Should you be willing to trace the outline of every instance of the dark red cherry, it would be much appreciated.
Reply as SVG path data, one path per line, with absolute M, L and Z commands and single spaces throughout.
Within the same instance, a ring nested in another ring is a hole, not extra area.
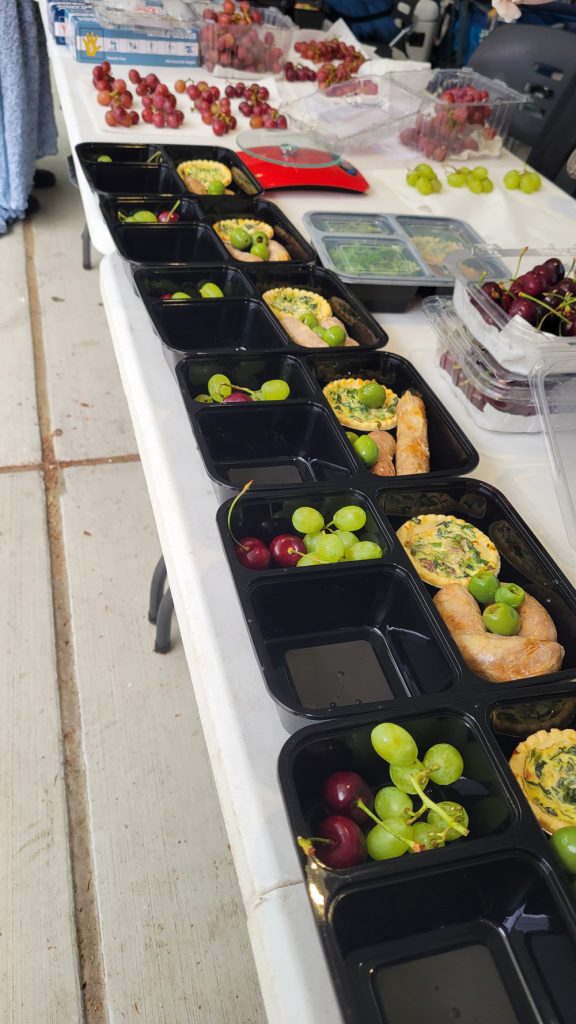
M 372 811 L 374 804 L 374 799 L 371 789 L 360 775 L 352 771 L 337 771 L 328 777 L 321 788 L 321 799 L 326 807 L 330 812 L 352 818 L 357 824 L 365 824 L 370 820 L 363 810 L 356 806 L 359 798 Z
M 253 401 L 252 397 L 248 394 L 244 392 L 233 392 L 222 400 L 222 404 L 242 403 L 249 402 Z
M 302 538 L 296 535 L 288 534 L 281 534 L 273 538 L 269 545 L 269 549 L 273 562 L 280 567 L 291 567 L 296 566 L 300 558 L 308 552 Z
M 509 312 L 510 307 L 514 301 L 514 296 L 509 292 L 503 292 L 501 302 L 502 307 L 505 312 Z
M 316 855 L 321 862 L 328 867 L 334 869 L 353 867 L 365 861 L 367 856 L 365 836 L 356 823 L 350 818 L 339 815 L 331 815 L 323 820 L 318 829 L 318 836 L 331 841 L 331 845 L 318 842 L 314 847 Z
M 565 271 L 563 264 L 558 258 L 548 258 L 541 266 L 545 268 L 547 275 L 554 275 L 549 277 L 550 283 L 553 284 L 560 281 L 564 277 Z
M 546 285 L 545 280 L 539 275 L 532 271 L 524 274 L 522 292 L 534 297 L 540 297 Z
M 493 281 L 487 281 L 482 284 L 481 289 L 488 298 L 500 305 L 502 298 L 502 289 L 500 285 Z
M 236 554 L 239 561 L 244 567 L 255 570 L 261 570 L 269 567 L 271 560 L 270 552 L 260 539 L 253 537 L 246 537 L 241 539 L 235 547 Z
M 180 219 L 180 215 L 175 211 L 166 210 L 161 212 L 158 216 L 158 221 L 162 223 L 177 223 Z
M 554 287 L 554 292 L 557 294 L 566 295 L 570 294 L 572 295 L 576 294 L 576 281 L 570 278 L 564 278 L 557 282 Z
M 563 337 L 576 337 L 576 310 L 572 309 L 566 314 L 569 323 L 562 321 L 560 323 L 560 335 Z
M 528 299 L 519 298 L 515 300 L 510 307 L 508 311 L 510 317 L 519 316 L 526 320 L 529 323 L 534 324 L 538 318 L 539 307 Z

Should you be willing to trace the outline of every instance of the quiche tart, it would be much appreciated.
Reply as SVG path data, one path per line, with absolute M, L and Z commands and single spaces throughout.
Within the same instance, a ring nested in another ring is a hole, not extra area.
M 364 385 L 368 383 L 378 383 L 372 380 L 359 378 L 344 378 L 332 381 L 323 388 L 323 392 L 337 418 L 342 425 L 349 428 L 366 431 L 389 429 L 396 426 L 398 397 L 393 391 L 382 385 L 385 395 L 382 405 L 376 408 L 369 408 L 359 399 L 359 394 Z
M 264 292 L 262 298 L 280 319 L 284 315 L 292 316 L 298 319 L 305 314 L 312 314 L 320 321 L 332 316 L 332 309 L 327 300 L 317 293 L 307 290 L 289 287 L 280 287 Z
M 509 735 L 524 737 L 537 727 L 541 729 L 549 729 L 562 726 L 571 720 L 576 712 L 576 700 L 569 698 L 558 698 L 538 701 L 523 702 L 501 707 L 491 713 L 491 719 L 492 727 L 498 732 Z
M 553 833 L 568 825 L 576 825 L 576 729 L 552 729 L 547 731 L 543 730 L 534 733 L 518 745 L 510 759 L 510 767 L 541 827 L 548 833 Z
M 464 520 L 448 515 L 427 514 L 413 517 L 401 526 L 397 532 L 398 538 L 420 577 L 427 583 L 439 588 L 455 582 L 467 588 L 470 577 L 480 570 L 493 571 L 496 575 L 500 568 L 500 557 L 495 546 L 489 538 L 477 528 Z
M 225 242 L 230 242 L 230 237 L 233 231 L 240 228 L 252 235 L 259 233 L 266 235 L 270 241 L 273 237 L 274 232 L 272 227 L 264 222 L 249 218 L 235 218 L 218 221 L 213 224 L 213 228 L 221 239 Z
M 226 190 L 232 181 L 232 175 L 230 169 L 222 163 L 215 161 L 198 159 L 180 163 L 177 167 L 177 172 L 189 191 L 195 194 L 206 194 L 209 185 L 216 180 L 221 181 Z

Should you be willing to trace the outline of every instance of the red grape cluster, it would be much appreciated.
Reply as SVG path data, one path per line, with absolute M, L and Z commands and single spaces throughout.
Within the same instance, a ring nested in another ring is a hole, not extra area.
M 312 69 L 299 63 L 298 64 L 288 61 L 285 65 L 284 72 L 286 80 L 291 82 L 296 81 L 316 81 L 316 72 Z
M 461 153 L 465 151 L 479 151 L 479 141 L 489 141 L 496 137 L 496 132 L 492 125 L 487 123 L 493 112 L 488 104 L 489 94 L 487 90 L 478 90 L 471 86 L 459 88 L 446 89 L 437 97 L 441 102 L 436 103 L 434 113 L 421 113 L 417 115 L 414 126 L 401 131 L 399 137 L 403 144 L 417 149 L 429 159 L 443 161 L 447 156 Z
M 305 59 L 321 65 L 315 76 L 320 88 L 324 89 L 335 83 L 348 81 L 358 72 L 365 59 L 363 55 L 353 47 L 336 38 L 329 40 L 316 40 L 302 41 L 295 44 L 295 51 Z M 295 80 L 292 76 L 292 71 L 289 76 L 287 64 L 286 78 L 291 81 Z M 297 80 L 305 80 L 295 75 Z
M 519 316 L 531 324 L 549 333 L 567 337 L 576 337 L 576 281 L 571 277 L 565 275 L 565 269 L 559 258 L 551 258 L 509 282 L 485 281 L 481 287 L 484 294 L 510 317 Z M 489 319 L 486 311 L 481 309 L 484 319 Z
M 262 13 L 256 8 L 251 8 L 249 0 L 241 0 L 237 6 L 233 0 L 224 0 L 221 10 L 208 6 L 203 12 L 204 23 L 201 33 L 201 45 L 206 69 L 210 72 L 218 65 L 242 71 L 260 73 L 271 72 L 277 75 L 281 70 L 283 55 L 283 49 L 273 31 L 262 27 Z
M 114 79 L 111 73 L 111 65 L 107 60 L 99 64 L 94 66 L 92 74 L 93 85 L 97 91 L 97 100 L 100 105 L 108 108 L 105 115 L 105 122 L 112 127 L 119 126 L 128 128 L 138 123 L 140 115 L 132 109 L 133 95 L 127 88 L 126 82 L 122 79 Z
M 135 85 L 135 92 L 141 99 L 143 107 L 142 116 L 143 121 L 158 128 L 168 127 L 174 129 L 179 128 L 185 118 L 183 112 L 177 108 L 177 98 L 170 90 L 168 86 L 160 81 L 156 74 L 150 73 L 143 78 L 136 69 L 130 69 L 129 74 L 130 81 Z
M 194 104 L 194 108 L 201 115 L 202 123 L 212 127 L 214 135 L 221 136 L 236 128 L 237 124 L 236 118 L 232 115 L 230 98 L 227 96 L 221 97 L 220 90 L 217 86 L 209 86 L 206 82 L 190 83 L 186 89 L 187 94 Z
M 211 126 L 215 135 L 220 136 L 237 128 L 237 118 L 232 114 L 231 101 L 240 98 L 239 112 L 250 119 L 250 127 L 255 128 L 266 128 L 287 129 L 287 119 L 268 103 L 269 93 L 267 88 L 256 83 L 248 86 L 242 82 L 227 85 L 222 96 L 218 86 L 209 86 L 205 81 L 185 85 L 186 93 L 194 103 L 194 108 L 200 113 L 203 123 Z

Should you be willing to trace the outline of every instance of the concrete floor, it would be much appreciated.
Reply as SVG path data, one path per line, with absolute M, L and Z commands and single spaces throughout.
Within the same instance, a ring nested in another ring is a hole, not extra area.
M 0 651 L 0 1019 L 8 1024 L 262 1024 L 265 1020 L 241 902 L 184 656 L 178 638 L 167 657 L 153 654 L 153 629 L 147 621 L 147 587 L 160 549 L 99 294 L 97 270 L 82 271 L 80 241 L 83 220 L 78 192 L 67 182 L 64 138 L 61 156 L 41 163 L 57 172 L 58 187 L 39 194 L 42 211 L 0 239 L 0 332 L 4 371 L 0 379 Z

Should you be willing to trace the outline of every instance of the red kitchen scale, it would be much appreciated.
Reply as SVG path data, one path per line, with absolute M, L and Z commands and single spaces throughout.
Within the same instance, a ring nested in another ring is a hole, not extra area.
M 292 132 L 272 130 L 253 130 L 239 134 L 237 141 L 240 151 L 238 155 L 261 184 L 264 190 L 289 189 L 311 189 L 362 192 L 368 191 L 369 183 L 357 169 L 338 154 L 320 148 L 313 138 Z

